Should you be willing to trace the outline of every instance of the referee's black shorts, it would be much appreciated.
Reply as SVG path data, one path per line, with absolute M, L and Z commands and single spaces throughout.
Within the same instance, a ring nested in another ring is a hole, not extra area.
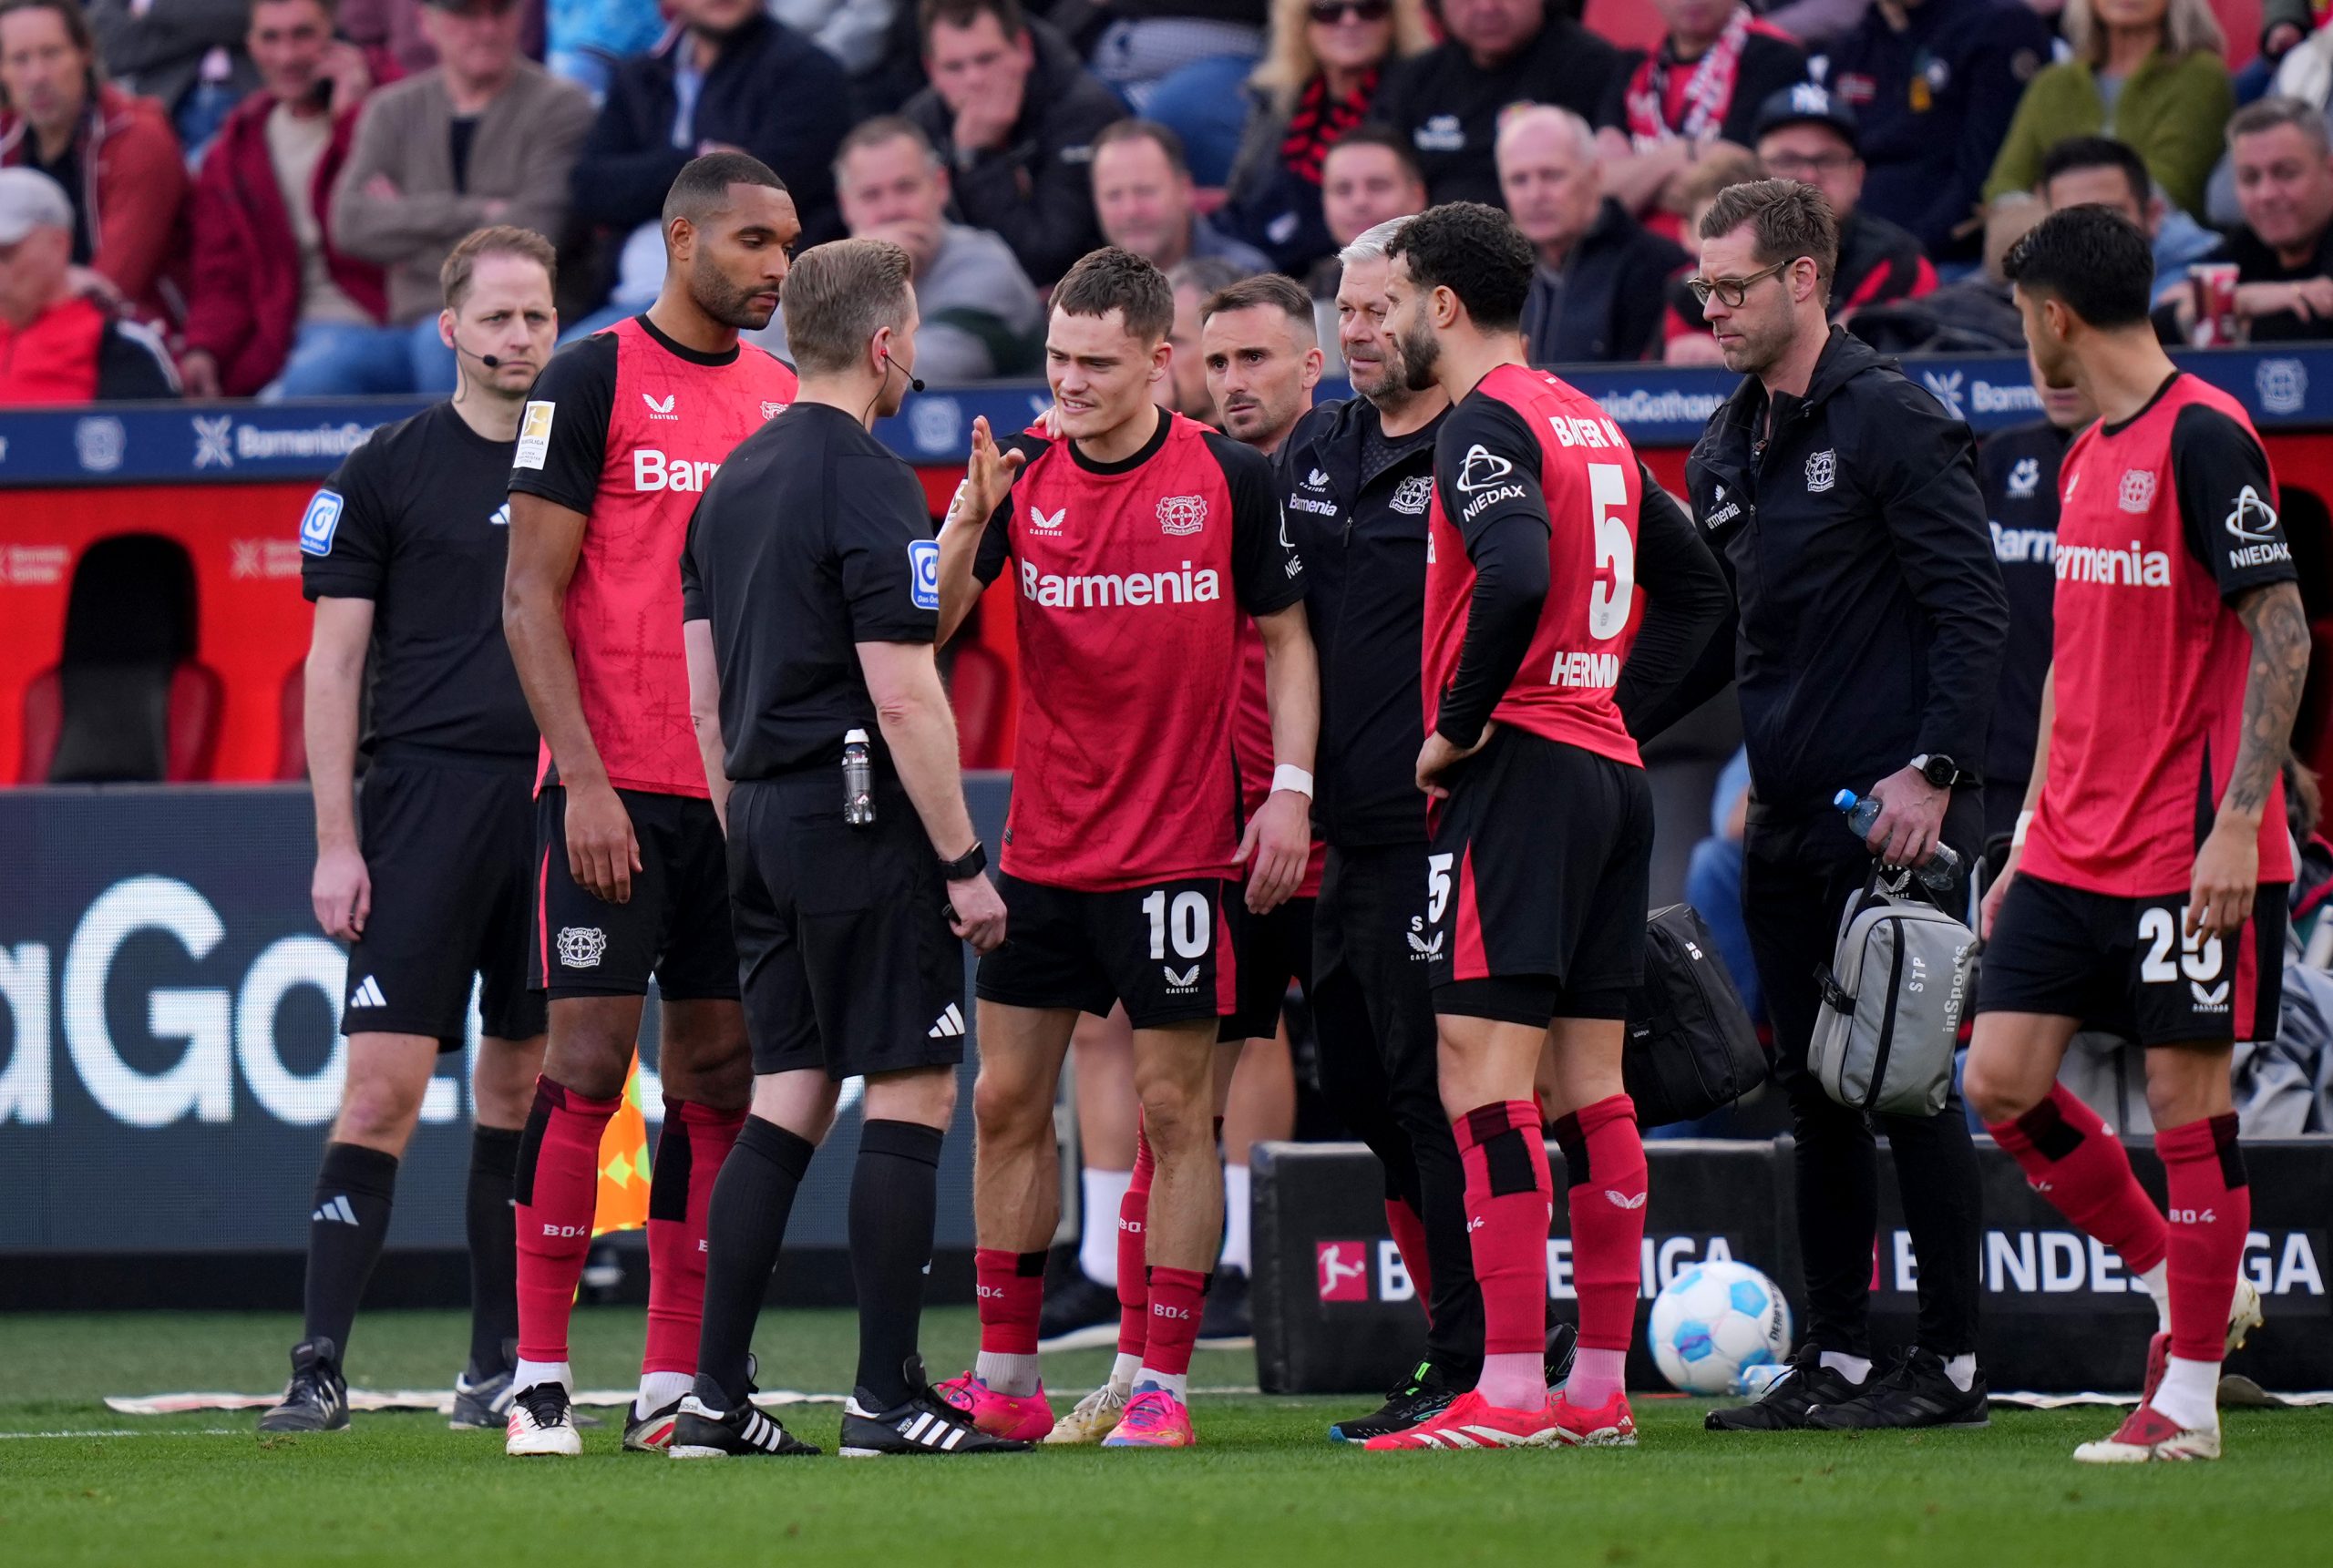
M 935 852 L 900 783 L 886 773 L 876 779 L 874 824 L 855 827 L 842 821 L 840 783 L 832 768 L 820 767 L 778 779 L 738 782 L 730 796 L 728 853 L 731 917 L 739 955 L 739 979 L 755 1074 L 821 1069 L 831 1080 L 961 1062 L 967 1027 L 964 947 L 948 923 L 946 889 Z
M 363 931 L 350 950 L 342 1030 L 346 1034 L 382 1032 L 432 1037 L 445 1052 L 463 1046 L 474 978 L 478 977 L 483 1034 L 520 1040 L 545 1030 L 545 999 L 527 987 L 532 907 L 532 759 L 508 762 L 434 753 L 426 761 L 386 750 L 366 771 L 359 796 L 360 846 L 372 883 L 371 910 Z

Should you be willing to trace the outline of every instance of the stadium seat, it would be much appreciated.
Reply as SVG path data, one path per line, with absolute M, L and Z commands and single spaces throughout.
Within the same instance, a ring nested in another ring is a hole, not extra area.
M 219 674 L 195 659 L 194 575 L 184 547 L 155 535 L 124 535 L 99 540 L 86 551 L 75 569 L 59 662 L 36 675 L 26 690 L 20 783 L 197 782 L 211 776 L 226 692 Z

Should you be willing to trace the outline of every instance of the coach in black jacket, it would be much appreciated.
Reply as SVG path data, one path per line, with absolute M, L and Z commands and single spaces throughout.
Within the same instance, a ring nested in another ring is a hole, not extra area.
M 1713 1430 L 1929 1426 L 1984 1419 L 1986 1389 L 1975 1368 L 1980 1216 L 1975 1153 L 1957 1095 L 1934 1117 L 1882 1116 L 1917 1264 L 1917 1343 L 1884 1378 L 1872 1376 L 1866 1315 L 1878 1206 L 1873 1126 L 1827 1097 L 1805 1066 L 1819 1003 L 1816 970 L 1828 966 L 1845 900 L 1862 887 L 1874 852 L 1894 864 L 1924 864 L 1941 839 L 1972 866 L 1982 839 L 1981 768 L 2008 618 L 1967 426 L 1886 361 L 1824 319 L 1837 238 L 1828 205 L 1811 186 L 1773 179 L 1726 190 L 1703 221 L 1698 289 L 1730 368 L 1751 374 L 1711 421 L 1687 466 L 1691 505 L 1734 580 L 1739 606 L 1736 669 L 1752 781 L 1743 888 L 1744 915 L 1795 1122 L 1798 1217 L 1811 1313 L 1792 1371 L 1755 1404 L 1711 1415 Z M 1828 803 L 1843 788 L 1884 803 L 1867 851 Z M 1905 1287 L 1892 1248 L 1878 1260 L 1887 1288 Z M 1960 913 L 1966 879 L 1943 901 Z
M 836 151 L 850 122 L 850 82 L 842 67 L 806 35 L 769 18 L 755 0 L 681 0 L 674 9 L 686 24 L 651 53 L 621 61 L 571 175 L 572 210 L 579 219 L 624 233 L 659 219 L 666 194 L 683 165 L 714 145 L 738 148 L 766 164 L 784 179 L 796 206 L 805 246 L 842 234 L 831 173 Z M 684 145 L 675 144 L 676 66 L 682 51 L 688 51 L 704 72 Z

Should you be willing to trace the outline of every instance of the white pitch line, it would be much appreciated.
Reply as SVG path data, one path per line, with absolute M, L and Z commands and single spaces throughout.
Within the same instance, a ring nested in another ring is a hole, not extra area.
M 250 1429 L 205 1429 L 160 1430 L 153 1429 L 76 1430 L 40 1431 L 0 1431 L 0 1440 L 20 1440 L 39 1439 L 60 1440 L 205 1436 L 251 1436 Z

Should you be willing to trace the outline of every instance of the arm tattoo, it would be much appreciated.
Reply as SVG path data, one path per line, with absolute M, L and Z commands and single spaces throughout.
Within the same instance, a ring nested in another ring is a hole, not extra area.
M 2310 634 L 2297 587 L 2287 582 L 2268 585 L 2244 596 L 2235 608 L 2251 633 L 2252 646 L 2243 702 L 2243 733 L 2225 802 L 2242 811 L 2262 811 L 2285 759 L 2309 661 Z

